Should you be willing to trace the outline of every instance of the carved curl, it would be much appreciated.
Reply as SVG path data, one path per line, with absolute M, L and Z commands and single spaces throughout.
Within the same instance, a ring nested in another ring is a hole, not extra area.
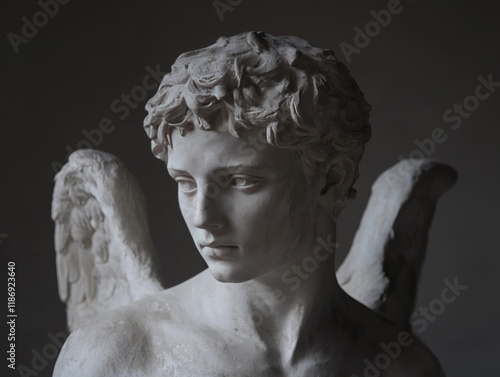
M 265 128 L 266 141 L 271 145 L 296 151 L 303 165 L 306 175 L 312 175 L 321 170 L 326 172 L 334 161 L 349 159 L 355 168 L 352 185 L 358 177 L 358 165 L 364 150 L 364 145 L 370 138 L 369 112 L 370 106 L 344 64 L 337 59 L 332 51 L 320 49 L 299 38 L 291 36 L 276 37 L 260 32 L 249 32 L 227 38 L 223 37 L 211 46 L 180 55 L 173 65 L 171 72 L 165 75 L 156 95 L 147 102 L 146 108 L 149 113 L 144 122 L 145 129 L 152 142 L 152 150 L 155 156 L 165 161 L 171 133 L 176 127 L 183 135 L 196 127 L 208 130 L 212 128 L 213 119 L 217 114 L 228 119 L 228 131 L 236 137 L 241 137 L 244 130 Z M 355 195 L 352 187 L 347 195 Z

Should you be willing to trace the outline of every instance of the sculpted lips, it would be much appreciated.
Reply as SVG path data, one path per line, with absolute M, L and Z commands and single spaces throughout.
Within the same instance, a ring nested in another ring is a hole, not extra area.
M 235 252 L 238 248 L 237 246 L 234 246 L 220 243 L 216 242 L 211 242 L 213 243 L 205 244 L 201 244 L 202 249 L 206 256 L 211 257 L 216 257 L 214 258 L 228 256 Z

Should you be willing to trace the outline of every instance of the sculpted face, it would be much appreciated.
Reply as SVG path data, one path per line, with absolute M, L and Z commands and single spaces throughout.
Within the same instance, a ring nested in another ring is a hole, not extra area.
M 178 198 L 182 214 L 197 247 L 216 280 L 227 282 L 243 282 L 289 266 L 295 260 L 300 260 L 315 236 L 311 228 L 311 217 L 304 193 L 306 183 L 305 178 L 293 152 L 263 144 L 252 153 L 241 153 L 241 145 L 244 141 L 229 134 L 225 126 L 208 131 L 196 128 L 182 137 L 176 129 L 172 135 L 172 145 L 169 149 L 167 166 L 169 173 L 178 183 Z

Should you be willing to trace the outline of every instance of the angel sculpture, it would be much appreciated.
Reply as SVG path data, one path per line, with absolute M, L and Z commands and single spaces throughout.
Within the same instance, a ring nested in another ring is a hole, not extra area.
M 369 106 L 347 68 L 328 50 L 319 49 L 296 37 L 276 37 L 259 32 L 251 32 L 218 40 L 214 45 L 180 55 L 147 105 L 148 115 L 143 126 L 151 140 L 154 155 L 167 163 L 168 172 L 178 184 L 178 202 L 187 227 L 208 268 L 180 285 L 164 290 L 155 267 L 155 253 L 149 234 L 142 195 L 130 173 L 117 158 L 100 151 L 81 150 L 74 153 L 56 178 L 52 216 L 56 224 L 56 250 L 60 295 L 66 304 L 71 333 L 57 361 L 54 376 L 302 376 L 444 376 L 438 360 L 412 333 L 409 318 L 414 307 L 419 274 L 425 254 L 428 232 L 438 197 L 454 184 L 457 175 L 451 167 L 427 160 L 401 161 L 378 178 L 349 253 L 342 265 L 335 270 L 336 221 L 347 200 L 354 198 L 359 162 L 370 134 Z

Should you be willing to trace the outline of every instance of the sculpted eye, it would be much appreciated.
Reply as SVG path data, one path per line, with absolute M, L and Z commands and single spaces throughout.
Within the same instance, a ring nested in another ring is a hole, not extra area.
M 245 176 L 233 176 L 231 179 L 230 184 L 235 187 L 238 188 L 249 188 L 255 186 L 261 182 L 261 179 L 255 177 Z
M 183 192 L 186 193 L 191 193 L 195 192 L 197 188 L 195 183 L 194 180 L 189 179 L 181 177 L 180 177 L 175 179 L 175 180 L 178 184 L 179 189 Z

